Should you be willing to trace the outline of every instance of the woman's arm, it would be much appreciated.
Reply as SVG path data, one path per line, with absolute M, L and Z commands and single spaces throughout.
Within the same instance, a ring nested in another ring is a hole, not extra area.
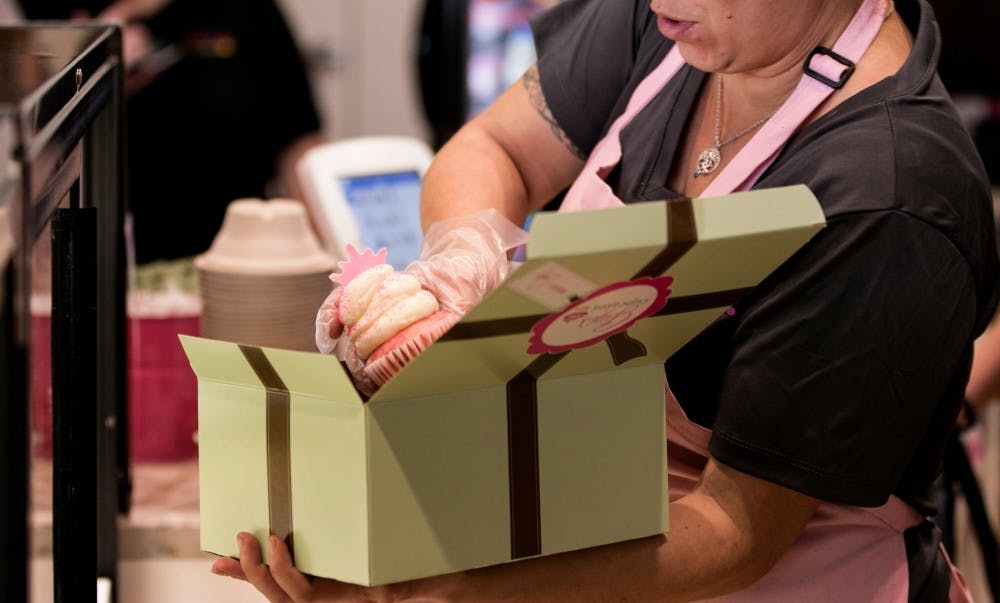
M 820 504 L 816 500 L 710 460 L 695 491 L 670 504 L 670 532 L 664 535 L 396 585 L 395 600 L 403 601 L 664 601 L 680 601 L 708 598 L 740 590 L 760 579 L 795 541 Z
M 972 369 L 965 393 L 967 400 L 977 408 L 982 409 L 992 400 L 1000 397 L 1000 314 L 993 319 L 992 325 L 976 340 Z
M 273 603 L 353 601 L 448 602 L 617 601 L 683 601 L 713 597 L 743 589 L 764 576 L 800 534 L 821 503 L 809 497 L 710 461 L 693 493 L 670 504 L 670 529 L 669 534 L 381 587 L 367 588 L 326 580 L 309 580 L 295 569 L 281 539 L 270 538 L 271 568 L 261 564 L 259 549 L 250 534 L 240 534 L 240 561 L 220 557 L 213 566 L 214 572 L 249 581 Z
M 424 229 L 436 221 L 495 207 L 515 224 L 523 224 L 528 214 L 542 206 L 570 184 L 583 166 L 583 161 L 565 134 L 558 126 L 544 101 L 536 67 L 532 68 L 487 109 L 464 126 L 439 151 L 425 176 L 422 189 L 421 212 Z

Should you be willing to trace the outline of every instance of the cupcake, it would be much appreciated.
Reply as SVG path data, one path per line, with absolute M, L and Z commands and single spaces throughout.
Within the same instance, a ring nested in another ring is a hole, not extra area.
M 346 338 L 351 357 L 364 362 L 363 370 L 356 361 L 350 369 L 362 391 L 371 389 L 372 383 L 381 386 L 457 321 L 458 315 L 440 309 L 436 297 L 424 288 L 413 275 L 403 272 L 398 273 L 389 265 L 384 263 L 385 251 L 374 254 L 368 250 L 360 254 L 349 246 L 347 261 L 340 263 L 341 273 L 332 275 L 331 279 L 343 285 L 331 295 L 321 309 L 318 324 L 322 324 L 323 334 L 331 339 Z
M 379 386 L 383 385 L 408 363 L 453 326 L 460 318 L 457 314 L 444 310 L 439 310 L 429 316 L 410 325 L 386 341 L 373 352 L 366 362 L 364 371 L 367 376 Z
M 345 289 L 340 301 L 340 320 L 347 335 L 355 346 L 359 357 L 365 360 L 385 342 L 404 329 L 438 311 L 438 303 L 434 295 L 423 289 L 415 277 L 405 273 L 394 273 L 391 268 L 388 274 L 378 274 L 376 282 L 368 283 L 360 295 L 353 295 L 351 287 L 363 278 L 356 279 Z

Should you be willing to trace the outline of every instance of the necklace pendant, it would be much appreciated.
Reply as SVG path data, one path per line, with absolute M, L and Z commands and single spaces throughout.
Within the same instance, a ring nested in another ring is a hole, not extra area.
M 714 171 L 721 164 L 721 151 L 716 147 L 711 147 L 703 151 L 699 156 L 697 162 L 697 167 L 693 175 L 696 177 L 708 174 Z

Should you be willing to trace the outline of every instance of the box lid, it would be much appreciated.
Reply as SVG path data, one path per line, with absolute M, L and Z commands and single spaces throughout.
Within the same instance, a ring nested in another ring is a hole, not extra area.
M 447 333 L 404 368 L 369 400 L 374 404 L 418 396 L 484 388 L 506 383 L 538 360 L 538 340 L 548 339 L 547 325 L 569 324 L 588 311 L 593 319 L 595 304 L 606 312 L 632 303 L 631 293 L 650 290 L 639 286 L 620 292 L 624 284 L 649 279 L 649 286 L 667 290 L 663 308 L 633 319 L 623 337 L 591 338 L 588 345 L 569 350 L 540 346 L 558 356 L 541 378 L 555 378 L 647 363 L 661 363 L 806 243 L 825 223 L 820 205 L 808 188 L 802 185 L 739 193 L 707 199 L 654 202 L 584 212 L 539 214 L 532 223 L 527 248 L 527 261 Z M 616 355 L 615 339 L 626 352 Z

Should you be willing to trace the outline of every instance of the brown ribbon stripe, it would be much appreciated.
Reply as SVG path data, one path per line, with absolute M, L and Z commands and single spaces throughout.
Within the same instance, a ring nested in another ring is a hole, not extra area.
M 453 341 L 520 334 L 529 332 L 536 323 L 550 314 L 533 315 L 456 324 L 439 339 L 443 341 Z M 663 316 L 710 308 L 731 306 L 754 287 L 746 287 L 707 293 L 676 297 L 670 297 L 667 304 L 652 316 Z
M 507 400 L 509 489 L 511 533 L 511 557 L 515 559 L 539 554 L 541 533 L 539 478 L 537 409 L 537 379 L 569 353 L 540 355 L 527 367 L 508 382 L 506 390 Z
M 678 260 L 697 243 L 697 234 L 691 198 L 683 198 L 666 203 L 667 215 L 667 227 L 668 241 L 663 250 L 659 253 L 645 266 L 629 279 L 633 280 L 643 277 L 653 277 L 662 275 Z
M 239 348 L 266 390 L 266 426 L 269 533 L 284 539 L 292 554 L 291 466 L 290 459 L 290 395 L 288 389 L 262 350 L 256 347 L 239 345 Z
M 541 548 L 537 415 L 537 380 L 569 353 L 543 354 L 507 383 L 507 393 L 511 542 L 511 558 L 516 559 L 540 554 Z M 697 243 L 697 236 L 691 199 L 683 199 L 667 203 L 667 244 L 653 259 L 630 279 L 661 275 Z M 620 354 L 613 353 L 613 357 L 628 357 L 646 351 L 631 345 Z M 626 336 L 618 339 L 617 344 L 642 344 Z M 609 337 L 609 345 L 616 344 Z M 524 330 L 530 330 L 532 323 Z

